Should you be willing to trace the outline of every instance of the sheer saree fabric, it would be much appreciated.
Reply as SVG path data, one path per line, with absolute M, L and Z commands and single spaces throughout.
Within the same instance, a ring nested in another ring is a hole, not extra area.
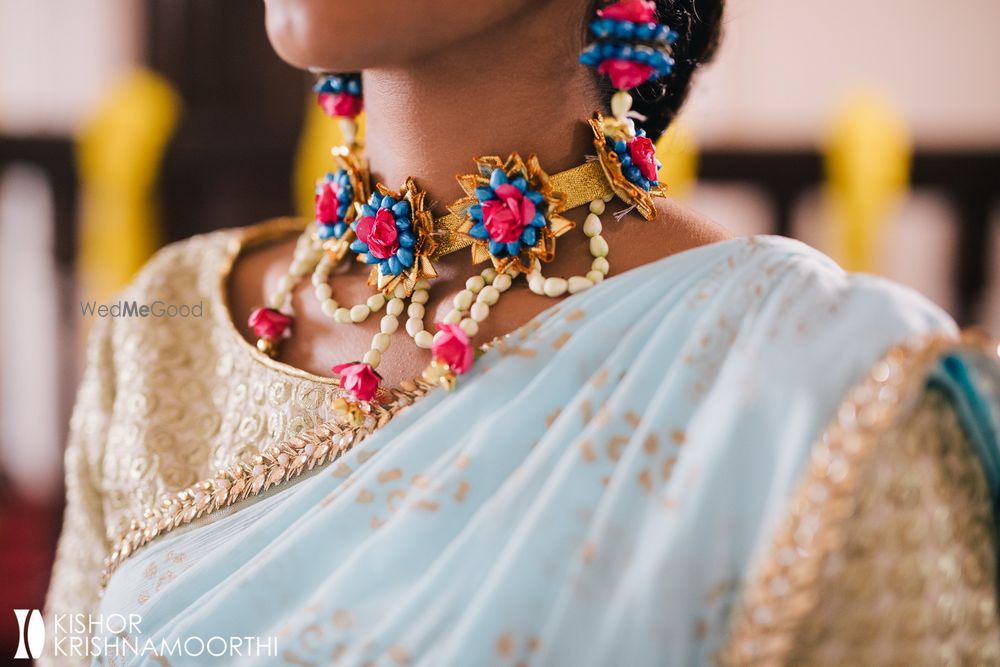
M 872 630 L 873 660 L 893 660 L 903 639 L 983 659 L 997 650 L 994 501 L 998 494 L 996 362 L 960 342 L 948 317 L 914 293 L 877 279 L 846 274 L 823 255 L 788 239 L 760 237 L 699 247 L 618 276 L 561 302 L 491 348 L 452 394 L 434 390 L 331 464 L 258 497 L 159 537 L 124 561 L 111 578 L 99 606 L 102 614 L 140 614 L 143 638 L 167 647 L 191 637 L 277 637 L 277 654 L 255 658 L 266 664 L 558 665 L 760 663 L 809 662 L 841 658 L 853 648 L 827 635 L 821 600 L 838 600 L 846 638 L 857 610 L 844 580 L 874 591 L 886 621 Z M 871 524 L 897 530 L 897 515 L 873 513 L 905 483 L 917 489 L 919 512 L 947 518 L 908 541 L 906 551 L 888 539 L 886 558 L 917 557 L 914 576 L 865 577 L 875 566 L 849 538 Z M 905 601 L 931 620 L 911 638 L 894 620 Z M 948 626 L 935 615 L 943 598 L 964 622 Z M 896 595 L 922 577 L 935 584 L 914 598 Z M 168 654 L 169 664 L 198 664 L 198 659 Z M 958 578 L 933 570 L 947 560 Z M 124 663 L 159 660 L 150 654 L 125 658 Z M 927 444 L 895 447 L 907 438 Z

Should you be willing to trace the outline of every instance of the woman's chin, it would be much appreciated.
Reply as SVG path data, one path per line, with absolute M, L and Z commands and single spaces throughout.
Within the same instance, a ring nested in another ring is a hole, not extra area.
M 276 53 L 290 65 L 304 69 L 320 69 L 328 71 L 355 71 L 372 65 L 372 60 L 377 60 L 379 52 L 385 53 L 393 39 L 393 34 L 377 29 L 381 23 L 378 10 L 362 11 L 346 9 L 341 3 L 319 2 L 312 0 L 266 0 L 266 32 Z
M 412 61 L 456 42 L 493 29 L 514 15 L 523 15 L 535 0 L 480 0 L 470 4 L 465 0 L 436 0 L 432 3 L 402 2 L 395 0 L 366 0 L 362 3 L 352 0 L 265 0 L 267 34 L 274 49 L 281 58 L 295 67 L 340 72 L 389 67 Z

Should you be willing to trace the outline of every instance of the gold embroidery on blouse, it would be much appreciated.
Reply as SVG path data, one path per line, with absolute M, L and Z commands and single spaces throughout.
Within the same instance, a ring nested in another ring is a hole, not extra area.
M 204 317 L 184 319 L 123 319 L 101 323 L 103 335 L 91 346 L 104 354 L 82 383 L 81 396 L 109 393 L 107 400 L 79 401 L 77 422 L 95 423 L 92 432 L 81 429 L 80 442 L 70 443 L 68 456 L 86 463 L 90 483 L 100 495 L 100 504 L 86 511 L 102 520 L 98 531 L 67 519 L 65 534 L 79 532 L 78 538 L 63 541 L 90 544 L 103 554 L 129 552 L 163 530 L 165 502 L 205 494 L 205 484 L 216 485 L 216 471 L 227 467 L 226 478 L 237 468 L 253 470 L 264 453 L 278 449 L 284 457 L 297 449 L 291 443 L 312 439 L 316 448 L 339 432 L 327 426 L 335 420 L 329 402 L 342 393 L 333 378 L 320 377 L 270 359 L 243 338 L 233 322 L 228 309 L 227 284 L 233 263 L 245 251 L 296 234 L 309 222 L 283 217 L 246 228 L 198 236 L 162 249 L 121 297 L 146 302 L 157 300 L 180 303 L 204 302 Z M 80 611 L 94 596 L 84 588 L 49 601 L 63 611 Z M 57 561 L 57 573 L 65 580 L 78 576 Z M 95 585 L 102 557 L 97 555 L 89 576 Z M 408 402 L 419 386 L 400 392 Z
M 855 511 L 844 533 L 843 547 L 826 564 L 821 574 L 820 603 L 800 624 L 787 663 L 797 665 L 983 665 L 1000 663 L 1000 621 L 997 617 L 994 578 L 997 545 L 987 482 L 973 444 L 968 440 L 951 401 L 943 392 L 932 387 L 925 392 L 912 414 L 881 437 L 877 448 L 879 453 L 860 473 L 863 479 L 853 503 Z M 983 606 L 993 608 L 990 617 L 978 613 Z
M 335 422 L 329 422 L 301 434 L 279 445 L 270 447 L 250 461 L 239 461 L 225 470 L 220 470 L 214 478 L 201 481 L 176 493 L 164 497 L 158 507 L 145 509 L 141 519 L 132 520 L 127 531 L 119 537 L 102 573 L 101 586 L 106 585 L 112 573 L 131 554 L 157 537 L 224 507 L 228 507 L 295 478 L 316 467 L 335 461 L 393 418 L 396 414 L 435 387 L 421 380 L 405 382 L 390 390 L 392 398 L 388 404 L 367 404 L 370 409 L 362 425 L 355 427 L 343 426 Z M 356 502 L 370 502 L 373 497 L 370 490 L 360 489 Z
M 790 501 L 788 514 L 777 530 L 767 554 L 736 611 L 727 642 L 716 658 L 722 665 L 880 664 L 893 654 L 872 635 L 868 646 L 862 632 L 877 633 L 884 623 L 910 624 L 952 635 L 965 627 L 961 640 L 967 644 L 980 643 L 981 658 L 998 656 L 996 604 L 992 584 L 974 587 L 988 592 L 981 606 L 990 610 L 977 625 L 950 624 L 943 616 L 969 606 L 942 594 L 938 601 L 948 607 L 933 618 L 902 618 L 883 607 L 872 608 L 867 623 L 844 617 L 835 622 L 850 623 L 859 636 L 849 637 L 834 627 L 835 620 L 826 616 L 824 585 L 870 588 L 873 562 L 862 563 L 862 576 L 843 575 L 860 548 L 856 540 L 877 537 L 872 554 L 885 547 L 886 533 L 863 531 L 864 503 L 880 491 L 868 476 L 875 451 L 884 446 L 931 449 L 930 439 L 950 433 L 961 447 L 962 458 L 953 450 L 949 461 L 963 461 L 970 472 L 964 494 L 987 510 L 989 506 L 984 477 L 975 454 L 964 439 L 953 411 L 929 414 L 931 424 L 921 423 L 924 433 L 909 432 L 905 442 L 886 441 L 906 433 L 910 421 L 932 395 L 941 405 L 943 399 L 921 390 L 931 366 L 945 352 L 964 346 L 982 350 L 995 359 L 998 348 L 978 334 L 964 334 L 961 342 L 942 335 L 893 348 L 843 401 L 835 418 L 813 450 L 806 472 Z M 989 511 L 975 517 L 978 529 L 953 538 L 965 540 L 979 532 L 993 539 L 979 540 L 978 552 L 966 568 L 992 580 L 995 568 L 993 554 L 996 540 Z M 921 584 L 919 556 L 903 552 L 887 583 L 895 590 Z M 930 538 L 913 534 L 912 516 L 879 523 L 882 530 L 903 530 L 915 549 Z M 914 502 L 912 486 L 896 484 L 876 499 L 881 504 L 886 493 L 904 497 L 900 503 Z M 900 664 L 950 664 L 945 655 L 926 655 L 920 660 Z M 928 635 L 919 629 L 909 633 L 911 644 Z M 924 566 L 935 568 L 944 564 L 946 557 Z M 860 590 L 844 594 L 853 599 L 865 594 Z M 844 651 L 837 659 L 825 660 L 837 651 Z M 938 487 L 956 480 L 937 479 Z M 932 427 L 943 432 L 927 434 Z

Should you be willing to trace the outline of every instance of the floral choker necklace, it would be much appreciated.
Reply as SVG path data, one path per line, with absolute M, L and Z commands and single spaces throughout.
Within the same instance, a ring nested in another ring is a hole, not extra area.
M 474 158 L 476 170 L 457 179 L 464 196 L 452 203 L 446 216 L 433 217 L 425 194 L 411 177 L 396 191 L 371 180 L 357 140 L 356 116 L 363 108 L 359 75 L 323 75 L 314 89 L 324 110 L 340 121 L 346 143 L 332 150 L 335 167 L 316 183 L 315 221 L 298 240 L 292 262 L 265 306 L 254 309 L 248 318 L 260 351 L 275 358 L 282 340 L 292 336 L 294 321 L 290 294 L 308 274 L 323 313 L 338 325 L 360 324 L 376 313 L 382 313 L 379 329 L 362 359 L 331 366 L 345 394 L 334 400 L 333 410 L 350 423 L 360 423 L 373 403 L 388 398 L 377 369 L 406 311 L 405 330 L 418 348 L 430 350 L 430 360 L 422 375 L 423 381 L 454 389 L 457 377 L 469 371 L 478 352 L 473 343 L 480 326 L 515 280 L 523 276 L 532 292 L 554 298 L 578 293 L 602 281 L 609 274 L 608 245 L 601 233 L 606 205 L 616 196 L 628 206 L 613 216 L 618 221 L 634 208 L 647 220 L 655 217 L 654 197 L 666 196 L 660 183 L 653 142 L 634 126 L 631 95 L 624 89 L 661 75 L 670 32 L 645 13 L 643 1 L 627 0 L 608 6 L 590 29 L 598 39 L 580 58 L 610 75 L 619 91 L 612 97 L 609 117 L 596 112 L 590 120 L 596 154 L 577 167 L 549 176 L 535 155 Z M 473 264 L 490 264 L 470 277 L 433 333 L 425 325 L 425 306 L 436 275 L 435 260 L 469 246 Z M 541 268 L 556 257 L 556 239 L 577 226 L 562 214 L 585 204 L 590 209 L 581 230 L 589 240 L 592 268 L 584 275 L 546 278 Z M 335 297 L 330 273 L 344 263 L 368 265 L 372 295 L 363 303 L 342 306 Z M 624 51 L 606 38 L 638 26 L 660 47 L 654 62 L 635 49 Z
M 609 274 L 608 245 L 602 234 L 605 206 L 616 196 L 629 205 L 614 217 L 620 219 L 633 208 L 648 219 L 656 215 L 652 197 L 662 195 L 652 141 L 634 130 L 629 118 L 595 116 L 591 121 L 597 158 L 550 177 L 541 167 L 536 156 L 476 157 L 476 172 L 457 177 L 465 196 L 450 204 L 447 215 L 435 218 L 429 210 L 426 193 L 409 177 L 397 191 L 377 182 L 372 188 L 367 169 L 355 143 L 333 149 L 336 168 L 320 179 L 315 192 L 315 222 L 298 238 L 292 262 L 265 306 L 254 309 L 248 318 L 260 351 L 275 358 L 282 340 L 292 336 L 294 320 L 290 293 L 309 275 L 323 313 L 339 325 L 361 324 L 375 313 L 382 313 L 379 329 L 362 359 L 331 366 L 349 397 L 335 399 L 335 411 L 353 421 L 363 418 L 367 402 L 378 400 L 381 377 L 377 371 L 383 353 L 388 349 L 405 310 L 405 330 L 417 347 L 430 350 L 430 362 L 421 376 L 426 382 L 454 388 L 457 377 L 471 369 L 477 352 L 473 342 L 480 326 L 515 280 L 523 275 L 531 292 L 554 298 L 577 293 L 602 281 Z M 470 277 L 452 302 L 452 308 L 431 332 L 425 324 L 425 308 L 436 273 L 435 260 L 469 246 L 473 264 L 490 264 Z M 556 239 L 577 227 L 562 214 L 583 205 L 590 208 L 582 227 L 592 256 L 591 269 L 584 275 L 566 277 L 544 276 L 542 267 L 556 256 Z M 331 273 L 344 263 L 368 265 L 372 295 L 363 303 L 343 306 L 336 298 Z

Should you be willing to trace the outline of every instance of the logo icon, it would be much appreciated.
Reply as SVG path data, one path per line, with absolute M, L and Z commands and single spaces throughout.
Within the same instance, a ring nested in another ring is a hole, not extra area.
M 45 642 L 45 627 L 41 612 L 37 609 L 14 609 L 19 628 L 19 637 L 18 646 L 14 659 L 28 659 L 41 657 Z

